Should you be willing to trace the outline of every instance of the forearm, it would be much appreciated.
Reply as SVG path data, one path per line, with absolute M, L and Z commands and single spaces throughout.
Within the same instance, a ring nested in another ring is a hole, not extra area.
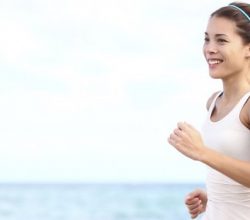
M 250 188 L 250 162 L 242 161 L 225 155 L 213 150 L 208 148 L 204 148 L 204 152 L 201 155 L 200 161 L 220 172 L 239 183 L 245 186 Z

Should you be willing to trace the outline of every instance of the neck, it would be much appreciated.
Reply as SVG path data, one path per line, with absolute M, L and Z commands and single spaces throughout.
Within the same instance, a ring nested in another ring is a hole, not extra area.
M 238 72 L 230 75 L 230 76 L 223 78 L 222 77 L 223 89 L 223 96 L 224 96 L 226 100 L 231 100 L 240 97 L 250 90 L 250 61 L 243 67 L 242 67 L 241 71 Z
M 223 93 L 224 99 L 229 101 L 234 99 L 238 99 L 238 98 L 243 96 L 246 93 L 250 91 L 250 82 L 247 80 L 246 79 L 242 80 L 237 80 L 233 79 L 235 80 L 223 80 Z

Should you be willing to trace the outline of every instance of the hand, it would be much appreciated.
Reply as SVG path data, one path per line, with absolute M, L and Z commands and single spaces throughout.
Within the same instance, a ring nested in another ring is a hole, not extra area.
M 169 144 L 170 144 L 183 154 L 188 157 L 195 160 L 201 160 L 201 156 L 204 150 L 206 149 L 203 143 L 200 133 L 194 128 L 190 125 L 184 122 L 177 123 L 177 127 L 170 136 L 168 140 Z
M 206 210 L 207 200 L 207 196 L 205 192 L 199 189 L 198 189 L 188 194 L 188 195 L 185 200 L 185 203 L 188 209 L 192 219 L 197 217 L 198 215 L 202 213 Z

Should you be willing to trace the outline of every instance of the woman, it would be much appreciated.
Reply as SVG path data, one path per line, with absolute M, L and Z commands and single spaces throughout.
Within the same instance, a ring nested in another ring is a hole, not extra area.
M 204 55 L 209 67 L 209 73 L 212 78 L 217 79 L 221 79 L 223 86 L 223 91 L 214 93 L 209 99 L 207 103 L 208 115 L 203 127 L 201 135 L 197 130 L 187 123 L 183 122 L 178 123 L 177 127 L 169 137 L 168 142 L 184 155 L 194 160 L 200 161 L 208 166 L 208 171 L 206 185 L 206 192 L 199 189 L 192 192 L 188 195 L 185 201 L 192 218 L 196 218 L 200 214 L 204 212 L 203 220 L 250 220 L 250 98 L 250 4 L 235 2 L 227 6 L 219 9 L 212 13 L 207 26 L 203 51 Z

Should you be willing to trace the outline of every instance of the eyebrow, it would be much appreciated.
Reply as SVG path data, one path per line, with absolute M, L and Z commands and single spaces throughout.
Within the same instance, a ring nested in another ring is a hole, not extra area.
M 215 37 L 227 37 L 227 35 L 225 34 L 215 34 Z M 209 35 L 206 31 L 205 34 L 207 37 Z

